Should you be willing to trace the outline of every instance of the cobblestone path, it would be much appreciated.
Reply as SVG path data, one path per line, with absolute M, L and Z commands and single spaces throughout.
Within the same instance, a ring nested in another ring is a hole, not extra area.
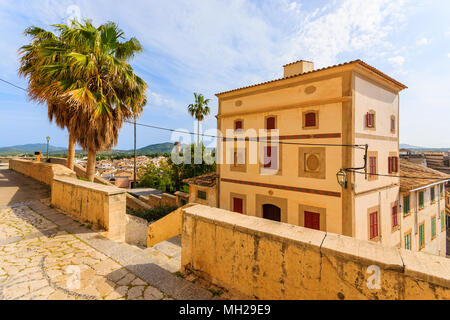
M 26 206 L 0 209 L 0 299 L 67 299 L 71 300 L 88 299 L 162 299 L 166 297 L 162 292 L 138 277 L 104 254 L 88 245 L 72 234 L 60 229 L 57 225 L 39 215 Z

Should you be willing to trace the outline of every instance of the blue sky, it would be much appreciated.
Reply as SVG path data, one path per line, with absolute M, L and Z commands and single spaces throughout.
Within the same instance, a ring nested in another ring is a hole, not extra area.
M 450 147 L 450 19 L 450 0 L 344 0 L 327 1 L 323 0 L 223 1 L 210 0 L 172 1 L 66 1 L 38 0 L 16 1 L 0 0 L 0 77 L 24 87 L 27 81 L 17 76 L 18 61 L 17 49 L 28 41 L 23 35 L 23 30 L 31 24 L 50 29 L 50 24 L 64 22 L 71 16 L 92 19 L 95 25 L 108 21 L 116 21 L 125 32 L 126 37 L 135 36 L 142 42 L 145 51 L 131 62 L 134 68 L 149 84 L 149 102 L 139 122 L 167 127 L 194 130 L 194 122 L 186 111 L 186 106 L 193 101 L 193 92 L 202 93 L 211 99 L 212 114 L 204 121 L 204 129 L 216 127 L 217 100 L 215 93 L 283 76 L 282 65 L 300 59 L 313 60 L 317 68 L 360 58 L 410 87 L 401 94 L 400 137 L 402 143 L 433 147 Z M 45 106 L 30 102 L 23 92 L 0 82 L 0 146 L 44 142 L 47 135 L 52 136 L 52 145 L 67 146 L 67 133 L 48 122 Z M 138 128 L 138 146 L 170 141 L 170 133 L 146 128 Z M 133 133 L 131 125 L 125 125 L 121 132 L 117 149 L 130 149 L 133 144 Z

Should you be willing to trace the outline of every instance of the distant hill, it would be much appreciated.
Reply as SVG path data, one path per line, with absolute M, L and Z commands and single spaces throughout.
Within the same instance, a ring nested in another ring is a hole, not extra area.
M 0 153 L 34 153 L 34 152 L 39 150 L 44 153 L 45 153 L 47 149 L 47 145 L 45 144 L 28 144 L 24 145 L 20 145 L 0 148 Z M 49 145 L 49 152 L 64 152 L 68 149 L 65 148 Z
M 137 149 L 137 153 L 142 154 L 151 154 L 160 153 L 158 154 L 167 153 L 171 153 L 175 144 L 168 142 L 165 143 L 157 144 L 150 145 L 142 148 Z M 130 150 L 131 153 L 134 150 Z
M 400 148 L 403 149 L 408 149 L 416 151 L 423 152 L 429 151 L 432 152 L 432 151 L 439 152 L 446 152 L 450 151 L 450 148 L 433 148 L 416 146 L 408 144 L 400 144 Z

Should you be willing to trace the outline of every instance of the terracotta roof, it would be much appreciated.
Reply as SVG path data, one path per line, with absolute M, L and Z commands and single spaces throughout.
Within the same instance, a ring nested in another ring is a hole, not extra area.
M 432 184 L 448 179 L 450 179 L 450 175 L 445 174 L 416 163 L 415 163 L 402 159 L 400 161 L 400 191 L 405 192 Z M 402 178 L 402 176 L 413 177 L 418 177 L 418 179 Z M 422 179 L 430 177 L 435 179 Z
M 214 187 L 216 184 L 219 177 L 218 173 L 212 172 L 214 173 L 210 173 L 192 178 L 183 180 L 183 183 L 190 184 L 207 187 Z
M 366 68 L 375 73 L 399 86 L 403 89 L 405 89 L 408 87 L 403 84 L 390 77 L 384 73 L 359 59 L 352 61 L 348 62 L 323 68 L 314 70 L 309 72 L 306 72 L 302 74 L 294 75 L 264 82 L 262 83 L 256 84 L 235 89 L 215 94 L 216 96 L 241 90 L 254 87 L 260 86 L 271 83 L 284 80 L 303 76 L 309 74 L 325 70 L 336 68 L 353 64 L 358 64 Z M 296 63 L 303 60 L 300 60 L 295 62 L 285 65 L 286 66 Z

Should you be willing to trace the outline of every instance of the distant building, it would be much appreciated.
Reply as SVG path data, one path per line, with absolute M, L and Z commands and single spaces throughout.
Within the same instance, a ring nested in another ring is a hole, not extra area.
M 400 231 L 401 239 L 401 247 L 408 250 L 417 251 L 422 251 L 438 255 L 446 256 L 446 192 L 445 183 L 449 180 L 450 176 L 440 172 L 415 163 L 409 162 L 405 160 L 401 160 L 400 165 L 400 172 L 401 176 L 410 177 L 415 177 L 414 179 L 408 178 L 400 178 L 400 214 L 393 215 L 391 220 L 392 230 L 396 229 Z

